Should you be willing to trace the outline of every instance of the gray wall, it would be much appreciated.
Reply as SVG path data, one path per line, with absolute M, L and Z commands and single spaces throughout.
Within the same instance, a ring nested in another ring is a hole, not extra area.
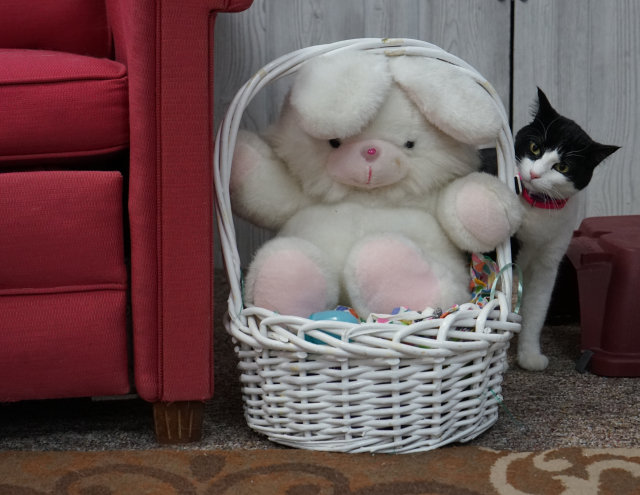
M 514 49 L 514 128 L 518 129 L 529 120 L 526 103 L 535 95 L 536 85 L 544 90 L 556 110 L 579 123 L 595 141 L 624 147 L 598 168 L 589 187 L 583 217 L 640 214 L 640 169 L 635 161 L 640 151 L 639 75 L 640 69 L 640 3 L 636 0 L 532 0 L 525 2 L 517 0 L 515 4 Z
M 513 85 L 513 128 L 518 129 L 529 121 L 529 108 L 539 84 L 557 110 L 580 123 L 596 141 L 624 146 L 605 165 L 599 167 L 590 188 L 584 216 L 640 214 L 640 194 L 635 195 L 635 185 L 640 186 L 640 172 L 634 165 L 634 151 L 640 151 L 640 129 L 637 103 L 640 18 L 640 2 L 632 0 L 514 0 L 320 0 L 255 0 L 253 6 L 244 13 L 219 15 L 216 26 L 214 100 L 216 129 L 235 93 L 257 70 L 279 56 L 303 47 L 346 39 L 366 37 L 399 37 L 419 39 L 433 43 L 462 58 L 482 73 L 496 88 L 508 110 Z M 276 118 L 289 81 L 280 81 L 257 96 L 245 113 L 243 127 L 256 131 L 263 129 Z M 237 219 L 236 230 L 243 267 L 248 265 L 253 251 L 272 235 Z M 514 56 L 513 81 L 510 68 L 512 14 Z M 217 246 L 215 267 L 223 267 Z

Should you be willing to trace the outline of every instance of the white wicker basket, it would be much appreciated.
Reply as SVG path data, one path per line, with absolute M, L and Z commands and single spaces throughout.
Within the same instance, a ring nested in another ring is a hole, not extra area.
M 489 92 L 503 117 L 503 127 L 496 145 L 499 176 L 513 190 L 514 148 L 505 110 L 494 88 L 469 65 L 434 45 L 410 39 L 359 39 L 302 49 L 277 59 L 260 70 L 236 95 L 217 134 L 214 161 L 217 216 L 225 265 L 231 288 L 225 327 L 237 344 L 246 418 L 250 427 L 280 444 L 308 449 L 347 452 L 380 452 L 395 453 L 424 451 L 456 441 L 468 441 L 487 429 L 497 420 L 503 371 L 506 367 L 506 351 L 513 333 L 520 331 L 520 317 L 511 312 L 511 298 L 500 292 L 482 309 L 469 303 L 443 319 L 424 320 L 405 326 L 380 323 L 354 325 L 341 322 L 320 322 L 298 317 L 276 314 L 266 309 L 243 306 L 242 278 L 229 197 L 230 172 L 237 133 L 243 111 L 256 93 L 272 81 L 294 72 L 310 58 L 333 51 L 368 50 L 391 56 L 420 56 L 437 58 L 461 67 Z M 511 262 L 510 246 L 507 242 L 498 248 L 498 264 L 502 267 Z M 502 285 L 505 294 L 511 294 L 511 272 L 509 268 L 503 272 Z M 318 345 L 305 340 L 305 333 L 327 344 Z M 329 336 L 319 329 L 340 335 L 342 340 Z M 471 326 L 475 331 L 460 331 Z

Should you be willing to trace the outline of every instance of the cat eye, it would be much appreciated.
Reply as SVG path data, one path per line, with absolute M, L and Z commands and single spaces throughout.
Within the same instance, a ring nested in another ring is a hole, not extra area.
M 337 139 L 331 139 L 329 142 L 330 145 L 334 148 L 338 148 L 341 144 L 341 142 Z
M 569 170 L 570 169 L 569 165 L 568 165 L 564 163 L 556 163 L 552 168 L 562 174 L 566 174 Z
M 404 145 L 404 147 L 408 149 L 412 149 L 414 147 L 415 143 L 411 141 L 407 141 Z
M 541 152 L 538 146 L 535 142 L 531 142 L 529 147 L 531 152 L 536 156 L 540 155 L 540 151 Z

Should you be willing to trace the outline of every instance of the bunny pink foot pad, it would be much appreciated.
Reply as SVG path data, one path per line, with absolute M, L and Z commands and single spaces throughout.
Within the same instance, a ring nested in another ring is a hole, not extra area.
M 307 317 L 313 313 L 325 310 L 327 298 L 327 282 L 320 268 L 312 261 L 302 253 L 293 249 L 276 251 L 267 258 L 257 275 L 254 287 L 254 305 L 271 310 L 280 314 Z
M 440 283 L 435 273 L 419 252 L 415 249 L 399 240 L 386 238 L 373 240 L 364 245 L 357 255 L 355 269 L 355 280 L 364 303 L 373 313 L 390 313 L 394 308 L 402 306 L 421 311 L 428 306 L 433 306 L 440 297 Z

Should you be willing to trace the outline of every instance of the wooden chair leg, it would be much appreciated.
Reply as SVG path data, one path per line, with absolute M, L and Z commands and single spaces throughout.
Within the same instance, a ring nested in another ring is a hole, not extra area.
M 204 403 L 197 401 L 185 401 L 168 403 L 162 402 L 156 402 L 153 404 L 154 412 L 155 430 L 158 443 L 163 444 L 180 444 L 200 441 L 202 434 L 202 428 L 204 416 Z

